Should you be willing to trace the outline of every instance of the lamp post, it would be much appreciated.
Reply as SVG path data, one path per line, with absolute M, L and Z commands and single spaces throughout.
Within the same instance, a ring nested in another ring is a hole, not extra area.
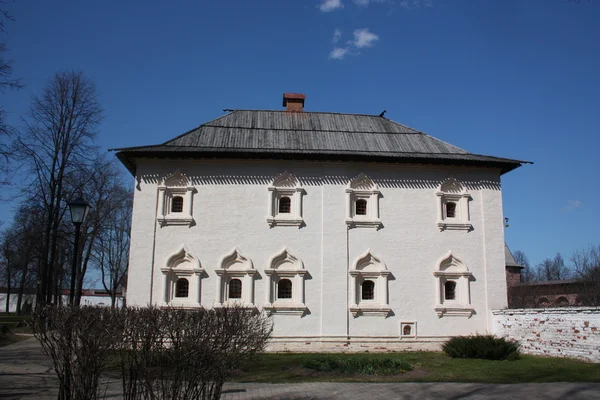
M 90 205 L 80 197 L 79 198 L 68 203 L 72 222 L 75 227 L 75 233 L 74 252 L 72 260 L 72 270 L 70 294 L 70 305 L 73 305 L 74 301 L 76 275 L 78 256 L 78 251 L 80 231 L 80 227 L 85 220 L 90 208 Z

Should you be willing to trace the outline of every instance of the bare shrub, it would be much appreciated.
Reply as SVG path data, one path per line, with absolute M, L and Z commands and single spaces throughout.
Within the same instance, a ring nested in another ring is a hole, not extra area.
M 170 399 L 174 400 L 195 399 L 220 399 L 223 385 L 237 369 L 248 363 L 256 353 L 263 350 L 272 332 L 271 320 L 260 312 L 237 306 L 208 310 L 204 309 L 184 310 L 180 309 L 130 308 L 122 311 L 126 322 L 119 358 L 122 370 L 124 399 L 128 400 L 141 399 Z
M 209 310 L 203 309 L 186 310 L 169 308 L 163 309 L 154 307 L 142 308 L 62 307 L 44 306 L 34 314 L 33 325 L 35 335 L 52 361 L 60 383 L 59 399 L 99 399 L 103 396 L 102 374 L 117 361 L 122 375 L 123 398 L 127 400 L 150 399 L 186 400 L 191 399 L 220 399 L 223 385 L 235 371 L 248 363 L 257 352 L 263 351 L 272 332 L 271 319 L 256 310 L 237 306 Z
M 120 340 L 121 322 L 118 314 L 109 308 L 95 307 L 59 307 L 50 305 L 38 309 L 33 316 L 33 329 L 35 337 L 40 341 L 44 351 L 52 361 L 60 383 L 59 392 L 59 399 L 69 399 L 73 400 L 86 399 L 98 399 L 103 398 L 104 389 L 101 384 L 101 375 L 114 344 Z

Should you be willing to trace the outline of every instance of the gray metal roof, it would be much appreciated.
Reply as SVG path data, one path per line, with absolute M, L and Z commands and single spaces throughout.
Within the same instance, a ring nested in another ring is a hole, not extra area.
M 505 265 L 508 267 L 518 267 L 523 268 L 523 266 L 519 265 L 514 258 L 513 254 L 512 253 L 506 243 L 505 244 Z
M 505 173 L 520 166 L 523 161 L 473 154 L 421 132 L 383 117 L 371 115 L 253 110 L 235 110 L 230 113 L 200 126 L 164 143 L 156 145 L 115 149 L 119 158 L 131 172 L 135 174 L 135 158 L 142 157 L 190 158 L 201 157 L 246 158 L 280 158 L 398 162 L 497 166 Z

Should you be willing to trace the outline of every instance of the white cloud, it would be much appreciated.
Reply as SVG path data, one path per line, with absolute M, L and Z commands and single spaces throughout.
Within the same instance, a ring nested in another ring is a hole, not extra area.
M 370 32 L 368 28 L 358 29 L 353 32 L 354 36 L 354 41 L 351 43 L 357 48 L 372 47 L 375 41 L 379 40 L 379 36 L 371 32 Z
M 349 50 L 348 48 L 344 48 L 334 47 L 334 49 L 330 52 L 329 57 L 331 59 L 340 60 L 342 59 L 348 54 Z
M 332 39 L 332 43 L 336 43 L 340 40 L 342 33 L 342 32 L 340 29 L 336 28 L 333 35 Z
M 433 1 L 431 0 L 403 0 L 398 3 L 402 8 L 408 9 L 412 9 L 421 7 L 421 5 L 425 7 L 433 7 Z
M 323 12 L 329 12 L 339 8 L 343 8 L 343 3 L 342 5 L 341 0 L 321 0 L 321 4 L 317 7 Z
M 569 212 L 579 208 L 582 206 L 582 202 L 578 200 L 568 200 L 567 205 L 565 208 L 566 211 Z

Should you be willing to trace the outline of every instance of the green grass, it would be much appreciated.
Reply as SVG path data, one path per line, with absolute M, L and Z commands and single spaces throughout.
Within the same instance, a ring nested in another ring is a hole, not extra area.
M 400 360 L 389 358 L 373 357 L 369 355 L 361 354 L 357 355 L 341 357 L 337 355 L 326 355 L 305 360 L 301 367 L 321 372 L 330 372 L 346 374 L 381 375 L 396 375 L 404 373 L 412 369 L 411 365 L 406 362 Z
M 279 383 L 320 381 L 343 382 L 461 382 L 496 383 L 555 382 L 600 382 L 600 365 L 571 359 L 538 357 L 523 355 L 517 361 L 496 361 L 476 359 L 453 359 L 443 353 L 429 352 L 420 352 L 416 353 L 399 353 L 369 354 L 369 359 L 388 359 L 404 362 L 412 365 L 413 371 L 396 375 L 384 375 L 346 374 L 334 371 L 320 372 L 304 367 L 308 363 L 332 355 L 316 354 L 300 354 L 284 353 L 259 355 L 255 361 L 232 380 L 242 382 L 262 382 Z M 339 354 L 334 356 L 341 359 L 355 357 L 355 355 Z

